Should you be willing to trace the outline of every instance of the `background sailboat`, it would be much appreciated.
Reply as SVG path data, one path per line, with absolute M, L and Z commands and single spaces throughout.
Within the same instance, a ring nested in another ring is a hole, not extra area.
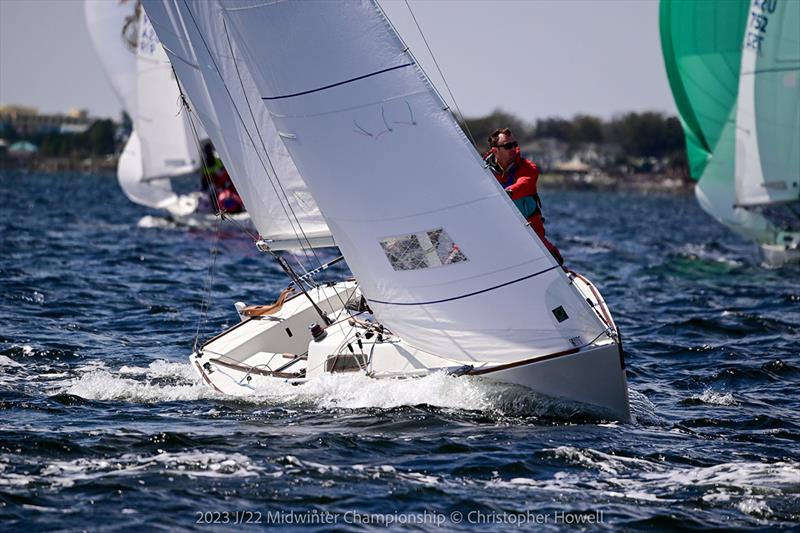
M 186 194 L 176 194 L 169 179 L 185 176 L 195 179 L 194 184 L 200 184 L 201 157 L 199 147 L 186 112 L 182 109 L 180 93 L 170 63 L 144 11 L 136 1 L 114 2 L 102 0 L 85 0 L 85 14 L 92 41 L 116 93 L 133 123 L 133 130 L 120 156 L 117 172 L 121 188 L 131 201 L 149 207 L 166 210 L 172 219 L 193 225 L 211 222 L 215 219 L 205 193 L 199 191 Z
M 685 133 L 691 174 L 697 179 L 696 194 L 700 205 L 711 215 L 744 237 L 758 242 L 767 259 L 773 262 L 800 260 L 800 149 L 800 35 L 800 2 L 729 0 L 694 2 L 662 0 L 660 8 L 661 39 L 667 73 Z
M 206 380 L 227 392 L 248 391 L 255 376 L 292 374 L 295 378 L 348 369 L 389 376 L 410 376 L 437 370 L 472 373 L 530 386 L 544 394 L 568 398 L 608 410 L 617 418 L 628 420 L 627 387 L 614 325 L 595 288 L 562 270 L 492 176 L 377 5 L 370 2 L 176 2 L 169 0 L 144 4 L 185 88 L 213 140 L 220 149 L 258 157 L 265 171 L 260 181 L 236 183 L 255 219 L 271 209 L 268 201 L 261 208 L 257 193 L 281 187 L 285 176 L 271 162 L 288 153 L 293 164 L 287 177 L 307 186 L 358 282 L 312 287 L 306 299 L 295 298 L 267 320 L 249 319 L 205 345 L 193 360 Z M 297 197 L 277 195 L 299 244 L 310 248 L 305 223 L 294 214 Z M 380 325 L 377 335 L 359 319 L 347 325 L 347 317 L 366 311 L 361 296 Z M 328 326 L 328 336 L 303 330 L 313 316 Z M 275 359 L 279 351 L 295 355 L 277 370 Z

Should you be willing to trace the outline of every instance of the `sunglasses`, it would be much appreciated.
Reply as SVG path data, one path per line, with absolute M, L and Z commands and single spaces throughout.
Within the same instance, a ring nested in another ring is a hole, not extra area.
M 506 150 L 510 150 L 515 148 L 519 146 L 518 142 L 517 141 L 513 141 L 501 145 L 497 145 L 496 148 L 501 148 Z

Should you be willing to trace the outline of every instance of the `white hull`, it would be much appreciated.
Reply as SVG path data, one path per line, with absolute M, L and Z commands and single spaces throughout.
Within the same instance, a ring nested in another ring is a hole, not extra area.
M 791 263 L 796 263 L 800 262 L 800 246 L 796 245 L 761 244 L 761 250 L 766 262 L 771 265 L 779 265 Z
M 209 213 L 201 213 L 199 212 L 186 215 L 169 215 L 169 220 L 180 226 L 196 228 L 210 229 L 216 227 L 219 219 L 217 215 Z M 236 214 L 229 214 L 225 215 L 225 219 L 231 220 L 239 224 L 245 224 L 247 228 L 251 228 L 250 217 L 247 213 L 238 213 Z
M 309 291 L 310 298 L 336 323 L 327 327 L 325 337 L 314 341 L 308 329 L 309 324 L 321 321 L 306 296 L 300 295 L 286 301 L 280 311 L 270 316 L 246 319 L 208 342 L 190 358 L 193 367 L 208 385 L 225 394 L 244 396 L 269 387 L 277 380 L 300 384 L 326 373 L 360 373 L 378 379 L 423 377 L 436 371 L 458 376 L 467 375 L 498 382 L 525 386 L 542 395 L 574 403 L 583 411 L 627 422 L 630 418 L 627 383 L 620 348 L 615 335 L 605 335 L 589 345 L 553 354 L 543 354 L 509 363 L 474 360 L 455 360 L 411 346 L 374 323 L 351 317 L 354 313 L 345 308 L 345 302 L 361 300 L 356 282 L 343 282 Z M 589 297 L 599 302 L 595 309 L 607 321 L 612 321 L 607 308 L 597 292 L 584 278 L 577 277 L 575 285 Z
M 166 210 L 169 219 L 177 225 L 196 228 L 213 228 L 217 224 L 219 217 L 210 211 L 210 206 L 207 200 L 207 194 L 203 192 L 197 191 L 188 194 L 177 196 L 173 202 L 163 206 L 158 206 Z M 230 219 L 238 223 L 245 223 L 250 227 L 250 217 L 247 212 L 232 214 L 226 214 L 225 218 Z

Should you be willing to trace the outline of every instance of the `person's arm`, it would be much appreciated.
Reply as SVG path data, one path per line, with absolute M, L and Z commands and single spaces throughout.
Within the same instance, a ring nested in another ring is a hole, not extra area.
M 524 170 L 520 167 L 521 174 L 512 185 L 506 188 L 509 193 L 513 201 L 524 197 L 533 195 L 537 193 L 537 183 L 540 172 L 538 168 L 534 163 L 530 162 Z
M 510 193 L 511 200 L 516 200 L 528 196 L 530 196 L 536 193 L 536 180 L 530 176 L 521 176 L 515 181 L 516 182 L 505 189 Z

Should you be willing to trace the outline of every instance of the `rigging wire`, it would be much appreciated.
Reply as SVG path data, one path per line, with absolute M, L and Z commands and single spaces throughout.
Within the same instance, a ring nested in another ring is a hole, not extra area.
M 289 200 L 288 195 L 279 178 L 268 151 L 264 139 L 253 112 L 252 106 L 247 96 L 247 92 L 244 87 L 244 84 L 236 57 L 234 53 L 227 26 L 227 22 L 223 15 L 222 22 L 232 61 L 235 68 L 245 101 L 252 121 L 268 163 L 275 176 L 275 179 L 286 203 L 282 206 L 290 222 L 308 263 L 314 264 L 310 258 L 311 254 L 316 262 L 316 267 L 322 267 L 323 262 L 312 245 L 299 220 L 296 213 Z M 335 292 L 336 297 L 345 308 L 346 303 L 341 297 L 338 291 Z M 295 222 L 303 236 L 302 241 L 294 228 Z M 320 313 L 323 320 L 327 323 L 328 319 L 326 315 Z M 293 217 L 290 217 L 286 211 L 287 207 Z M 295 274 L 293 277 L 290 273 L 290 277 L 301 278 Z M 312 278 L 306 283 L 312 283 L 314 278 Z M 287 262 L 283 261 L 285 265 L 290 268 Z M 298 282 L 298 289 L 303 289 Z M 297 257 L 294 257 L 295 261 L 299 264 Z M 304 239 L 308 249 L 303 243 Z M 316 304 L 312 301 L 316 309 Z M 273 183 L 273 189 L 275 188 Z
M 201 330 L 206 327 L 211 298 L 211 290 L 216 268 L 216 261 L 221 233 L 221 221 L 226 219 L 224 211 L 219 208 L 219 204 L 215 189 L 212 185 L 210 189 L 214 200 L 214 206 L 217 211 L 214 223 L 214 238 L 209 253 L 211 257 L 206 272 L 202 294 L 201 303 L 193 344 L 193 352 L 197 353 Z M 200 137 L 193 119 L 193 114 L 187 100 L 173 66 L 172 71 L 178 88 L 181 108 L 187 113 L 187 118 L 201 163 L 201 176 L 204 181 L 209 169 L 202 152 Z M 234 219 L 226 218 L 232 221 Z M 248 234 L 251 232 L 245 230 Z
M 193 138 L 200 154 L 203 176 L 204 180 L 210 169 L 207 165 L 202 152 L 202 145 L 198 131 L 192 117 L 195 116 L 192 112 L 184 93 L 183 93 L 179 82 L 173 67 L 173 71 L 180 93 L 182 104 L 188 114 L 189 122 L 193 134 Z M 220 205 L 216 189 L 213 184 L 209 184 L 209 189 L 213 195 L 215 214 L 218 219 L 225 220 L 238 227 L 240 231 L 250 237 L 254 242 L 258 240 L 259 236 L 251 231 L 247 226 L 235 218 L 228 216 L 226 211 Z
M 304 239 L 312 251 L 320 266 L 323 264 L 313 249 L 307 236 L 299 223 L 292 207 L 288 200 L 285 190 L 281 184 L 265 146 L 261 133 L 257 126 L 254 116 L 245 92 L 245 99 L 256 129 L 260 139 L 270 166 L 274 175 L 274 180 L 262 158 L 258 150 L 250 132 L 246 127 L 244 128 L 251 143 L 266 174 L 275 193 L 279 199 L 281 195 L 278 192 L 278 187 L 282 190 L 286 205 L 281 201 L 281 206 L 288 219 L 297 239 L 304 251 L 306 247 L 302 244 Z M 183 0 L 184 5 L 193 22 L 198 34 L 204 45 L 215 68 L 221 77 L 221 71 L 216 61 L 209 45 L 202 33 L 195 17 L 187 1 Z M 224 88 L 239 119 L 243 126 L 245 125 L 244 119 L 226 83 L 221 79 Z M 228 32 L 227 31 L 227 25 L 223 16 L 222 20 L 229 46 L 231 49 L 231 54 L 233 57 L 233 52 Z M 243 82 L 240 75 L 237 64 L 234 57 L 234 62 L 240 82 L 243 87 Z M 302 240 L 295 227 L 296 221 L 303 236 Z M 293 217 L 287 212 L 287 204 L 292 213 Z M 341 297 L 337 290 L 336 295 L 341 301 Z M 306 292 L 306 296 L 314 303 L 310 296 Z M 327 322 L 325 314 L 321 317 Z M 277 180 L 278 186 L 274 185 Z M 297 288 L 302 289 L 302 285 Z M 294 222 L 292 219 L 294 216 Z
M 264 142 L 245 91 L 237 63 L 234 56 L 224 16 L 222 20 L 232 58 L 254 126 L 258 134 L 272 173 L 267 168 L 257 148 L 254 140 L 248 128 L 244 128 L 261 164 L 277 197 L 282 197 L 278 190 L 282 191 L 286 204 L 281 201 L 281 206 L 302 249 L 307 253 L 303 244 L 303 239 L 313 251 L 308 238 L 299 222 L 298 218 L 278 177 Z M 184 4 L 193 22 L 215 68 L 220 75 L 221 80 L 239 120 L 244 127 L 245 121 L 227 85 L 221 77 L 221 71 L 215 59 L 210 46 L 203 35 L 191 9 L 185 0 Z M 322 261 L 316 256 L 318 264 L 322 265 Z M 301 229 L 299 234 L 295 224 Z M 292 214 L 290 215 L 287 210 L 287 205 Z M 274 185 L 277 180 L 278 186 Z
M 191 17 L 198 34 L 204 45 L 214 66 L 215 70 L 219 73 L 220 78 L 233 108 L 236 112 L 238 118 L 242 125 L 245 126 L 245 122 L 243 117 L 227 85 L 222 78 L 221 70 L 217 64 L 211 48 L 203 35 L 192 11 L 186 0 L 182 0 L 188 13 Z M 276 196 L 280 197 L 272 177 L 256 147 L 256 143 L 252 137 L 250 131 L 245 127 L 243 127 L 258 157 L 258 159 L 268 178 Z M 286 206 L 281 203 L 281 206 L 290 222 L 296 237 L 301 241 L 300 237 L 295 229 L 291 218 L 286 210 Z M 275 180 L 277 180 L 277 174 L 275 173 Z M 270 161 L 270 168 L 272 166 Z M 275 172 L 273 167 L 273 173 Z
M 250 102 L 247 96 L 238 63 L 235 56 L 227 27 L 227 23 L 223 15 L 222 20 L 226 38 L 231 56 L 248 110 L 255 129 L 270 168 L 275 175 L 275 179 L 286 203 L 284 211 L 289 219 L 296 236 L 301 244 L 301 248 L 306 256 L 307 261 L 312 264 L 305 246 L 294 228 L 294 224 L 296 223 L 305 241 L 317 262 L 317 266 L 321 266 L 322 262 L 310 242 L 289 200 L 288 195 L 280 180 L 268 151 L 261 132 L 256 121 Z M 291 213 L 291 218 L 286 211 L 286 206 Z
M 201 302 L 200 312 L 197 323 L 193 345 L 193 353 L 197 353 L 200 339 L 201 331 L 204 331 L 208 321 L 208 310 L 210 306 L 211 298 L 211 287 L 215 275 L 216 265 L 216 259 L 219 252 L 218 248 L 220 240 L 220 226 L 221 218 L 216 218 L 215 223 L 214 239 L 212 242 L 212 247 L 208 250 L 211 258 L 204 280 L 204 284 Z

